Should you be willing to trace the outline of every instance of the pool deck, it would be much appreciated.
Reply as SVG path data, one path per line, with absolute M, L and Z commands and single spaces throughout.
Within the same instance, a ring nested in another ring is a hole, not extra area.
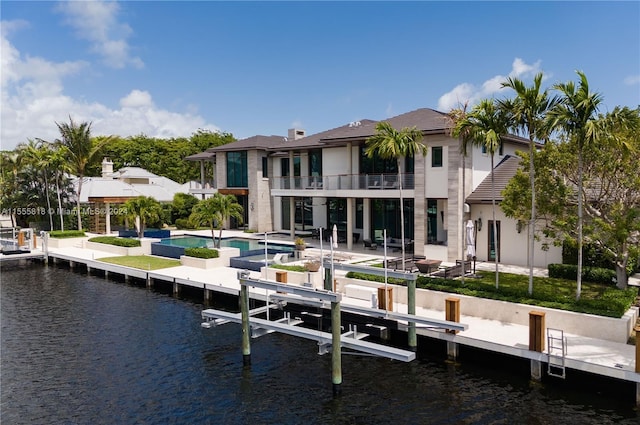
M 82 263 L 91 268 L 126 275 L 160 280 L 228 294 L 237 295 L 241 289 L 237 277 L 238 269 L 227 267 L 216 268 L 215 273 L 210 269 L 201 269 L 183 266 L 147 271 L 109 264 L 99 261 L 103 257 L 114 257 L 113 253 L 76 247 L 48 249 L 49 258 L 78 263 Z M 446 333 L 440 330 L 418 328 L 417 334 L 427 337 L 442 340 L 452 343 L 514 356 L 544 363 L 549 361 L 549 354 L 529 350 L 529 327 L 512 323 L 507 323 L 461 314 L 460 322 L 468 325 L 468 329 L 457 334 Z M 639 352 L 634 345 L 586 337 L 578 334 L 565 334 L 567 345 L 565 364 L 569 377 L 572 370 L 576 370 L 636 383 L 637 397 L 640 401 L 640 373 L 636 372 L 636 361 Z M 346 261 L 353 260 L 360 262 L 380 261 L 384 258 L 371 250 L 353 251 L 348 252 L 339 250 L 334 253 L 336 258 L 341 258 Z M 444 312 L 417 307 L 415 315 L 426 318 L 444 320 Z M 371 302 L 348 297 L 343 294 L 342 304 L 360 307 L 371 307 Z M 528 274 L 528 268 L 500 265 L 501 271 Z M 265 300 L 269 294 L 263 289 L 251 288 L 250 297 Z M 224 232 L 223 237 L 252 237 L 260 240 L 262 237 L 240 232 Z M 407 313 L 407 303 L 394 301 L 393 309 L 397 312 Z M 250 272 L 249 278 L 260 279 L 266 278 L 263 272 Z M 493 264 L 478 263 L 477 268 L 483 270 L 493 270 Z M 309 256 L 317 256 L 320 251 L 311 249 L 305 254 Z M 32 257 L 44 256 L 40 250 L 32 250 Z M 545 270 L 536 270 L 536 275 L 545 276 Z M 630 284 L 639 284 L 635 277 Z M 191 231 L 184 231 L 188 234 L 199 234 Z M 275 276 L 268 276 L 269 280 L 274 280 Z

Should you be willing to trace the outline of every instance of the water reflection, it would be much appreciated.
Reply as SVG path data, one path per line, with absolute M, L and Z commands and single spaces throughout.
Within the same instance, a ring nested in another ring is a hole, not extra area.
M 330 356 L 318 356 L 316 343 L 276 334 L 252 340 L 252 367 L 243 369 L 240 345 L 240 326 L 234 323 L 208 330 L 200 328 L 201 304 L 191 300 L 181 300 L 141 287 L 55 267 L 37 265 L 3 265 L 0 285 L 1 339 L 2 348 L 1 411 L 2 423 L 13 424 L 169 424 L 447 424 L 496 423 L 515 424 L 578 423 L 582 424 L 639 423 L 631 388 L 600 394 L 567 384 L 530 383 L 526 367 L 502 361 L 480 361 L 481 353 L 469 354 L 458 363 L 449 363 L 421 352 L 418 360 L 408 364 L 370 357 L 343 356 L 343 397 L 332 398 Z

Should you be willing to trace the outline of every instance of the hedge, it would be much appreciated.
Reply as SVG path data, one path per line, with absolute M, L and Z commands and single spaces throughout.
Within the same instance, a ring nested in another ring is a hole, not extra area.
M 615 284 L 616 280 L 616 272 L 610 269 L 594 267 L 582 267 L 582 280 L 590 282 L 606 284 Z M 548 264 L 549 277 L 566 279 L 571 280 L 577 280 L 577 266 L 570 264 Z
M 89 239 L 90 242 L 93 242 L 107 244 L 124 247 L 138 247 L 142 245 L 138 239 L 122 238 L 112 236 L 98 236 Z
M 51 231 L 49 234 L 50 237 L 55 238 L 61 239 L 64 238 L 71 238 L 82 237 L 86 236 L 85 232 L 82 230 L 64 230 L 66 231 L 58 230 L 54 230 L 56 231 Z
M 218 250 L 200 247 L 193 247 L 189 248 L 185 248 L 185 255 L 191 257 L 207 259 L 214 258 L 218 258 L 219 254 Z

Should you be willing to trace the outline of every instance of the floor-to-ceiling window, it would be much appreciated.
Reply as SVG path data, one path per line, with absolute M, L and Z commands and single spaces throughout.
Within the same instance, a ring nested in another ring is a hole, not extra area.
M 436 244 L 438 239 L 437 213 L 437 199 L 427 199 L 427 244 Z
M 297 230 L 307 230 L 313 228 L 313 203 L 311 197 L 306 197 L 302 198 L 295 198 L 295 226 Z
M 227 187 L 248 187 L 247 159 L 247 155 L 246 151 L 242 151 L 238 152 L 226 152 L 227 162 Z
M 401 225 L 399 205 L 399 199 L 373 199 L 371 202 L 371 208 L 370 212 L 371 216 L 372 235 L 373 239 L 382 240 L 383 230 L 386 229 L 388 238 L 401 239 Z M 414 199 L 404 199 L 405 239 L 414 239 Z

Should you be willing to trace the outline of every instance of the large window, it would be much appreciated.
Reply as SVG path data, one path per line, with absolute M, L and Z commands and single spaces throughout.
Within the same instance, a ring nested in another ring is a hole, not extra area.
M 397 174 L 397 161 L 395 158 L 387 159 L 382 159 L 376 156 L 369 158 L 365 153 L 366 146 L 360 146 L 360 169 L 362 174 Z M 405 157 L 403 172 L 408 173 L 414 173 L 414 157 Z
M 226 156 L 227 158 L 227 187 L 248 187 L 247 159 L 247 155 L 246 151 L 241 151 L 239 152 L 227 152 Z
M 441 146 L 433 146 L 432 149 L 431 164 L 433 168 L 442 167 L 443 165 L 443 147 Z
M 427 199 L 427 244 L 436 244 L 438 239 L 438 235 L 437 216 L 437 199 Z
M 309 151 L 309 157 L 308 155 L 309 162 L 309 166 L 310 176 L 322 176 L 322 151 L 319 149 Z
M 371 208 L 372 238 L 379 240 L 382 239 L 383 230 L 387 229 L 387 237 L 397 239 L 401 238 L 401 225 L 399 205 L 399 199 L 371 199 Z M 414 199 L 404 199 L 405 239 L 414 239 Z

